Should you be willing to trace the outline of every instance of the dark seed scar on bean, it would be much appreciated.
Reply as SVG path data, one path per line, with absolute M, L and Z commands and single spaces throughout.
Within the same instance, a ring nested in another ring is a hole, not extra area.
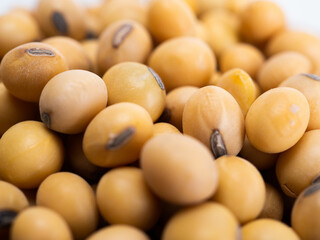
M 300 74 L 306 77 L 308 77 L 314 80 L 319 81 L 320 81 L 320 76 L 315 75 L 313 74 L 305 73 Z
M 130 24 L 124 24 L 118 28 L 115 33 L 112 40 L 112 47 L 116 49 L 120 46 L 125 39 L 131 32 L 133 30 L 133 26 Z
M 42 48 L 30 48 L 26 50 L 27 53 L 32 56 L 45 56 L 54 57 L 55 55 L 56 54 L 52 51 L 48 49 Z
M 85 36 L 85 39 L 93 39 L 97 38 L 96 34 L 92 31 L 88 31 Z
M 213 153 L 213 154 L 216 159 L 222 156 L 227 155 L 227 152 L 226 147 L 224 142 L 223 137 L 218 129 L 214 129 L 210 137 L 210 143 L 211 149 Z
M 316 183 L 312 185 L 306 189 L 303 195 L 303 197 L 306 197 L 318 191 L 319 189 L 320 191 L 320 183 Z
M 67 35 L 68 33 L 68 25 L 64 17 L 61 12 L 56 11 L 54 12 L 53 12 L 51 16 L 51 20 L 54 26 L 58 32 L 64 35 Z
M 161 89 L 161 90 L 165 90 L 165 87 L 160 77 L 152 68 L 148 67 L 148 69 L 156 80 L 158 84 Z
M 0 228 L 2 228 L 9 227 L 12 223 L 16 217 L 17 216 L 17 212 L 16 212 L 12 210 L 1 210 L 0 213 Z
M 311 184 L 313 184 L 320 183 L 320 175 L 316 176 L 312 181 Z
M 42 113 L 41 114 L 41 119 L 46 126 L 46 127 L 50 128 L 51 122 L 50 115 L 48 113 L 44 112 Z
M 297 197 L 296 193 L 293 192 L 287 185 L 288 184 L 283 184 L 283 187 L 289 192 L 296 197 Z
M 106 149 L 111 150 L 115 150 L 120 148 L 130 140 L 134 135 L 136 131 L 137 130 L 133 127 L 129 127 L 125 129 L 117 135 L 113 137 L 111 137 L 107 143 L 106 148 Z

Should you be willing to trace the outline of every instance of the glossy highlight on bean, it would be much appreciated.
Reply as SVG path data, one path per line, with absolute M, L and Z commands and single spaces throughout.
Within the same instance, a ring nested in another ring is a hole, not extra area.
M 113 37 L 112 45 L 115 49 L 119 47 L 128 35 L 132 32 L 133 28 L 134 27 L 130 24 L 124 24 L 116 31 Z
M 129 127 L 124 130 L 118 135 L 114 137 L 111 138 L 108 142 L 106 146 L 107 149 L 109 150 L 113 150 L 118 149 L 130 140 L 134 135 L 136 131 L 137 130 L 133 127 Z
M 68 33 L 68 25 L 64 17 L 60 12 L 56 11 L 52 14 L 51 18 L 54 25 L 57 30 L 58 31 L 62 34 L 67 35 Z
M 216 159 L 222 156 L 227 155 L 227 152 L 226 147 L 224 142 L 223 137 L 218 129 L 214 129 L 210 138 L 210 143 L 213 154 Z
M 30 48 L 26 50 L 27 53 L 32 56 L 48 56 L 52 57 L 55 56 L 55 53 L 52 51 L 48 49 L 40 48 Z

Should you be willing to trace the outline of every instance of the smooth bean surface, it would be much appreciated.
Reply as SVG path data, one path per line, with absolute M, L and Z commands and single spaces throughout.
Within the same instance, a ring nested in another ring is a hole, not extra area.
M 296 89 L 285 87 L 272 89 L 259 96 L 248 111 L 245 122 L 246 126 L 246 133 L 251 144 L 260 151 L 268 153 L 277 153 L 285 151 L 297 143 L 307 129 L 310 116 L 310 109 L 307 100 L 303 94 Z
M 185 205 L 198 203 L 207 199 L 213 195 L 217 188 L 219 179 L 219 174 L 217 170 L 216 164 L 212 155 L 206 147 L 200 142 L 191 137 L 177 134 L 161 134 L 150 139 L 143 147 L 140 158 L 142 171 L 147 183 L 154 193 L 166 201 L 180 205 Z

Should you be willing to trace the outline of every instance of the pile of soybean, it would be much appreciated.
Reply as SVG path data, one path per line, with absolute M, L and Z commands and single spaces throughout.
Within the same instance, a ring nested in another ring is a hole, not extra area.
M 228 0 L 106 0 L 94 7 L 84 8 L 72 0 L 40 0 L 34 10 L 16 9 L 0 17 L 0 226 L 0 239 L 25 240 L 69 240 L 73 239 L 108 240 L 315 240 L 320 238 L 320 76 L 320 39 L 310 33 L 288 29 L 283 11 L 272 1 Z

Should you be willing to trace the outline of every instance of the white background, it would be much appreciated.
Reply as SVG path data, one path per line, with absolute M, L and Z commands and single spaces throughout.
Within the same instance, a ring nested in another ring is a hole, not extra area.
M 272 0 L 280 5 L 286 14 L 288 25 L 291 29 L 304 30 L 320 36 L 320 16 L 319 12 L 320 6 L 320 0 Z M 7 12 L 11 9 L 17 6 L 23 6 L 29 8 L 35 7 L 37 0 L 0 0 L 0 16 Z M 85 5 L 83 6 L 93 5 L 103 1 L 104 0 L 75 0 L 77 3 Z

